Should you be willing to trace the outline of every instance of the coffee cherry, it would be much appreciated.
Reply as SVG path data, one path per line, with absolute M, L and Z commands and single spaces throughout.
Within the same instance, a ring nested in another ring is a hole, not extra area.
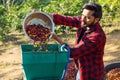
M 35 41 L 39 41 L 44 43 L 49 37 L 50 35 L 50 30 L 47 28 L 39 24 L 33 24 L 31 25 L 27 25 L 25 28 L 25 30 L 28 36 Z
M 116 68 L 111 70 L 107 73 L 106 74 L 106 79 L 104 80 L 120 80 L 120 68 Z

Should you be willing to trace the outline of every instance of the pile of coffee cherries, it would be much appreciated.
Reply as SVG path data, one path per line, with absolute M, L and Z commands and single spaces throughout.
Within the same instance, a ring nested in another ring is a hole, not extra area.
M 111 70 L 107 73 L 106 74 L 106 79 L 104 80 L 120 80 L 120 68 L 116 68 Z
M 39 24 L 34 24 L 30 25 L 27 25 L 25 28 L 25 30 L 27 34 L 30 38 L 34 40 L 34 42 L 37 41 L 41 41 L 39 42 L 45 43 L 48 38 L 49 38 L 50 34 L 50 30 L 47 28 Z
M 76 77 L 77 71 L 78 71 L 76 67 L 74 62 L 73 61 L 69 63 L 68 66 L 64 80 L 77 80 L 75 79 Z

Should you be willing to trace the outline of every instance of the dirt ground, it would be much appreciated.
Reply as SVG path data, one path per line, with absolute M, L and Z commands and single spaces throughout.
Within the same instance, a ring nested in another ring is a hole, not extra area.
M 18 38 L 10 42 L 7 43 L 9 44 L 5 45 L 6 46 L 0 46 L 0 48 L 7 47 L 8 47 L 7 45 L 12 45 L 12 47 L 7 49 L 0 50 L 0 80 L 22 80 L 23 72 L 22 74 L 21 56 L 20 44 L 26 43 L 23 41 L 26 39 L 22 40 L 20 41 L 22 42 L 18 41 L 22 38 L 18 37 Z M 105 65 L 113 62 L 120 61 L 120 34 L 119 36 L 120 32 L 120 31 L 116 31 L 118 32 L 115 32 L 111 34 L 107 35 L 107 41 L 105 49 L 104 61 Z M 74 44 L 71 42 L 73 42 L 73 38 L 72 38 L 67 41 L 72 43 L 70 44 Z M 20 32 L 17 36 L 22 35 Z

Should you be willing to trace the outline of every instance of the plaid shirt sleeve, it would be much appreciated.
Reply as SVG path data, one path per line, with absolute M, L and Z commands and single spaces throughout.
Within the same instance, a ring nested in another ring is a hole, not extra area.
M 80 23 L 81 17 L 79 16 L 66 16 L 57 14 L 53 14 L 53 20 L 56 25 L 62 25 L 71 26 L 78 27 Z
M 76 57 L 77 58 L 78 57 L 78 58 L 87 54 L 95 52 L 98 44 L 99 44 L 100 41 L 102 38 L 101 39 L 99 34 L 94 34 L 87 37 L 85 35 L 79 43 L 79 44 L 76 45 L 75 46 L 74 48 L 71 48 L 71 57 Z M 85 34 L 86 35 L 86 34 Z

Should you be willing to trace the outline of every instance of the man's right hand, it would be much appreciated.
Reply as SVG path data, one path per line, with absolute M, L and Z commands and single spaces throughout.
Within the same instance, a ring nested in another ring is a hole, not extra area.
M 63 44 L 65 43 L 58 37 L 56 33 L 50 33 L 52 34 L 52 38 L 56 40 L 58 43 L 62 45 Z

